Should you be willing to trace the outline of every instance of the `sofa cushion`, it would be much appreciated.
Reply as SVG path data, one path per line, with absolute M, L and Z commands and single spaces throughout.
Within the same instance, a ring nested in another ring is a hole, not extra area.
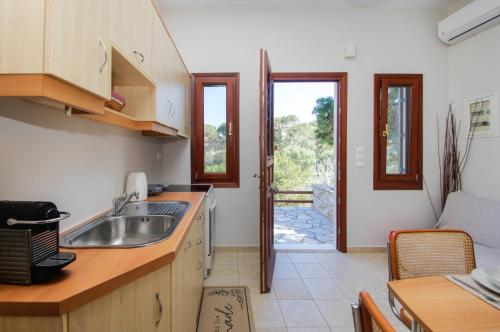
M 500 249 L 500 202 L 492 200 L 481 198 L 474 195 L 461 192 L 454 192 L 449 195 L 443 212 L 437 224 L 437 228 L 452 229 L 458 229 L 463 230 L 470 234 L 475 243 L 491 248 Z

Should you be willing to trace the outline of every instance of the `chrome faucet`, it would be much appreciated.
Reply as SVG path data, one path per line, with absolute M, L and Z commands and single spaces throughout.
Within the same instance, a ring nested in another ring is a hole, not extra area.
M 139 192 L 135 191 L 130 193 L 129 194 L 125 193 L 123 195 L 113 199 L 113 213 L 111 213 L 115 216 L 119 215 L 119 214 L 126 204 L 128 204 L 133 197 L 137 199 L 139 198 Z

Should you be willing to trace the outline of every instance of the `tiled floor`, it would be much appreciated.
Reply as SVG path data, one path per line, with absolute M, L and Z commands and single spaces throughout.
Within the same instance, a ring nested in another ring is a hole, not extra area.
M 275 214 L 274 227 L 275 243 L 280 244 L 328 244 L 335 245 L 334 226 L 333 222 L 311 207 L 303 206 L 275 206 Z
M 270 293 L 259 294 L 259 252 L 246 249 L 238 251 L 233 249 L 219 250 L 215 256 L 214 268 L 210 277 L 205 281 L 205 285 L 246 285 L 250 288 L 254 319 L 258 332 L 342 332 L 353 331 L 353 326 L 350 305 L 361 289 L 369 292 L 386 316 L 394 325 L 398 331 L 408 331 L 396 318 L 390 310 L 387 299 L 387 263 L 385 254 L 351 254 L 329 253 L 278 253 L 274 275 L 273 287 Z

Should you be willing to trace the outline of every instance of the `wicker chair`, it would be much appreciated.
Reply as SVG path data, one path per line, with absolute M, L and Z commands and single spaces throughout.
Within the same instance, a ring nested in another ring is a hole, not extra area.
M 389 269 L 389 280 L 398 280 L 417 277 L 452 274 L 470 274 L 476 265 L 472 238 L 466 232 L 458 230 L 436 229 L 428 229 L 424 230 L 412 230 L 394 231 L 390 233 L 388 245 Z M 395 315 L 409 328 L 411 328 L 412 322 L 412 318 L 404 309 L 398 310 L 395 304 L 394 296 L 389 291 L 389 300 L 391 308 Z
M 379 309 L 367 292 L 363 291 L 359 295 L 359 303 L 353 303 L 351 307 L 353 316 L 355 332 L 396 332 L 395 328 L 393 327 Z

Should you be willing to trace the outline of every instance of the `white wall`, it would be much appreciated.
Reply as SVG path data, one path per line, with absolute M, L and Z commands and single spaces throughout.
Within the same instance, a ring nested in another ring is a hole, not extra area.
M 73 116 L 68 118 L 62 111 L 52 109 L 42 105 L 17 99 L 3 98 L 0 102 L 0 200 L 44 200 L 53 201 L 60 209 L 72 212 L 72 218 L 60 225 L 64 229 L 110 208 L 112 199 L 124 191 L 125 172 L 132 170 L 144 170 L 150 181 L 161 182 L 163 158 L 157 159 L 157 154 L 162 152 L 162 141 L 143 137 L 137 133 Z
M 383 246 L 391 229 L 400 228 L 429 227 L 434 219 L 425 191 L 372 191 L 373 73 L 424 73 L 424 173 L 437 206 L 439 194 L 437 154 L 436 113 L 444 113 L 447 108 L 448 50 L 437 40 L 436 23 L 445 16 L 447 10 L 415 9 L 376 9 L 292 8 L 282 7 L 277 8 L 252 8 L 173 11 L 165 13 L 167 24 L 191 72 L 240 72 L 240 127 L 241 189 L 221 189 L 217 191 L 218 211 L 217 245 L 255 245 L 259 243 L 258 201 L 258 181 L 251 176 L 258 171 L 258 120 L 259 48 L 268 49 L 274 71 L 346 71 L 349 75 L 348 108 L 348 201 L 347 218 L 348 246 Z M 358 55 L 355 60 L 344 60 L 343 55 L 344 45 L 350 42 L 357 43 Z M 363 147 L 366 151 L 366 168 L 355 168 L 355 147 Z M 175 169 L 189 169 L 188 159 Z M 165 145 L 165 159 L 172 149 L 175 145 Z
M 485 31 L 450 48 L 450 96 L 455 106 L 458 119 L 465 123 L 465 100 L 494 93 L 500 98 L 500 24 L 490 29 Z M 478 138 L 474 139 L 468 164 L 463 176 L 463 190 L 481 196 L 500 200 L 500 137 L 493 138 Z M 465 144 L 465 129 L 460 142 Z

